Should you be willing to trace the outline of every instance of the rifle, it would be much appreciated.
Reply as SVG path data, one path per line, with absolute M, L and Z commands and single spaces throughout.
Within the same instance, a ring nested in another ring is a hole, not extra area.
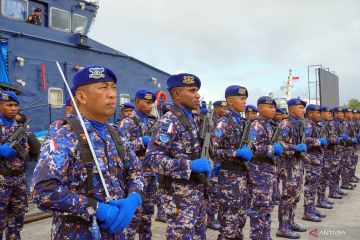
M 247 145 L 247 149 L 251 150 L 253 146 L 253 141 L 250 139 L 249 132 L 251 126 L 251 122 L 250 120 L 246 120 L 245 123 L 242 135 L 240 141 L 240 146 L 243 147 L 246 143 Z M 249 171 L 250 167 L 248 162 L 244 161 L 243 161 L 245 169 L 248 171 Z
M 6 141 L 6 142 L 10 142 L 9 147 L 13 148 L 16 152 L 16 155 L 20 157 L 24 157 L 25 152 L 24 148 L 21 143 L 21 142 L 24 138 L 26 134 L 26 131 L 27 127 L 32 120 L 30 119 L 23 124 L 20 124 L 20 125 L 16 130 Z
M 211 159 L 213 148 L 211 140 L 212 126 L 213 126 L 212 122 L 214 111 L 211 107 L 212 106 L 212 102 L 210 100 L 209 104 L 209 108 L 207 113 L 203 118 L 203 119 L 199 136 L 202 144 L 201 158 L 205 158 L 209 160 L 211 169 L 213 169 L 214 165 L 213 161 Z M 200 181 L 204 183 L 206 185 L 208 185 L 208 180 L 205 175 L 206 174 L 201 173 L 199 176 Z
M 281 135 L 281 129 L 279 125 L 277 125 L 274 131 L 274 133 L 270 141 L 270 145 L 273 145 L 278 142 Z M 271 157 L 271 161 L 274 165 L 276 164 L 278 159 L 277 158 L 275 155 Z
M 300 120 L 299 121 L 300 125 L 300 129 L 299 131 L 301 135 L 300 138 L 300 142 L 301 144 L 305 144 L 306 142 L 306 138 L 305 127 L 304 120 L 302 119 Z M 306 155 L 305 152 L 300 152 L 299 155 L 303 157 L 304 156 Z
M 321 129 L 319 134 L 320 138 L 325 137 L 326 137 L 325 132 L 325 131 L 327 128 L 329 123 L 327 124 L 326 125 L 323 121 L 322 124 Z M 324 153 L 324 149 L 321 145 L 319 148 L 319 149 L 322 154 Z

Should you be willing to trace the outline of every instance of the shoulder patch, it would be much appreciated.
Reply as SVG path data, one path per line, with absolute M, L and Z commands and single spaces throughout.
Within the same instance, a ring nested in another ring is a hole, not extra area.
M 282 131 L 282 136 L 284 137 L 288 137 L 289 133 L 289 131 L 287 127 L 285 128 L 283 128 Z
M 166 143 L 170 141 L 170 139 L 171 139 L 169 135 L 164 133 L 160 133 L 159 136 L 159 138 L 162 143 Z

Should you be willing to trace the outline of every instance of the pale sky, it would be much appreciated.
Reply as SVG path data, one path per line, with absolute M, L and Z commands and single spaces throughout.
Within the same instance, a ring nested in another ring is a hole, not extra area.
M 360 52 L 360 0 L 304 0 L 300 1 L 288 0 L 220 0 L 101 0 L 97 17 L 89 37 L 169 73 L 188 72 L 198 75 L 202 81 L 202 92 L 207 100 L 219 100 L 224 98 L 224 90 L 229 85 L 236 84 L 247 87 L 250 93 L 248 104 L 255 104 L 257 98 L 274 91 L 276 97 L 283 97 L 280 87 L 287 79 L 289 68 L 293 69 L 293 74 L 300 76 L 300 81 L 295 82 L 292 97 L 300 96 L 307 99 L 307 65 L 321 64 L 337 74 L 340 80 L 340 104 L 346 103 L 351 98 L 360 98 L 358 92 L 360 86 L 358 65 Z M 310 76 L 314 78 L 314 69 Z

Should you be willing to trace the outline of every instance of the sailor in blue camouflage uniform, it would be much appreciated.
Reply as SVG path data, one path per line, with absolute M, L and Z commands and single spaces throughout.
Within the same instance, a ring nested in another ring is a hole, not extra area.
M 275 205 L 278 205 L 280 201 L 281 197 L 280 186 L 279 188 L 280 183 L 279 172 L 279 166 L 278 164 L 276 165 L 278 169 L 276 178 L 277 180 L 275 185 L 274 186 L 273 195 L 272 200 L 273 200 Z M 276 107 L 274 118 L 271 120 L 271 124 L 275 132 L 276 127 L 280 124 L 280 123 L 283 119 L 283 115 L 286 113 L 280 107 Z
M 360 147 L 359 143 L 355 148 L 355 152 L 353 162 L 351 163 L 350 170 L 350 182 L 354 183 L 358 183 L 360 182 L 360 178 L 359 178 L 355 175 L 357 163 L 358 163 L 358 151 Z M 360 111 L 357 109 L 353 109 L 353 122 L 357 139 L 359 140 L 360 138 L 360 126 L 359 122 L 360 116 Z
M 155 221 L 159 221 L 165 223 L 166 223 L 166 218 L 165 205 L 166 199 L 163 198 L 164 193 L 164 189 L 162 188 L 157 188 L 157 193 L 156 191 L 157 199 L 157 213 L 155 219 Z M 166 114 L 166 112 L 168 112 L 173 105 L 171 102 L 163 102 L 161 106 L 162 115 Z M 159 180 L 157 176 L 157 183 L 159 183 Z
M 300 200 L 303 184 L 303 162 L 304 158 L 301 154 L 307 152 L 307 146 L 302 137 L 305 134 L 303 124 L 304 109 L 306 105 L 306 102 L 299 98 L 293 98 L 288 101 L 289 115 L 288 119 L 284 119 L 280 124 L 282 130 L 280 140 L 281 145 L 284 147 L 284 155 L 281 157 L 279 173 L 282 184 L 282 198 L 279 204 L 279 227 L 276 236 L 280 237 L 284 237 L 292 239 L 297 239 L 301 236 L 294 231 L 304 232 L 307 229 L 294 222 L 296 205 Z
M 350 163 L 349 173 L 350 183 L 352 183 L 354 184 L 359 182 L 359 178 L 358 180 L 355 176 L 356 169 L 356 166 L 358 162 L 358 155 L 357 153 L 360 145 L 358 144 L 357 143 L 354 147 L 354 155 Z M 353 114 L 351 122 L 352 122 L 353 129 L 355 138 L 356 138 L 358 142 L 360 137 L 359 130 L 359 126 L 357 120 L 359 114 L 357 109 L 353 109 Z
M 130 145 L 125 139 L 117 135 L 116 131 L 106 124 L 108 120 L 113 114 L 116 108 L 117 97 L 116 85 L 117 79 L 115 75 L 110 69 L 100 66 L 88 66 L 76 73 L 73 79 L 73 83 L 76 93 L 76 100 L 97 159 L 99 167 L 104 178 L 105 184 L 101 180 L 98 169 L 90 152 L 90 148 L 79 121 L 78 117 L 66 119 L 57 130 L 47 136 L 41 148 L 40 158 L 33 175 L 32 194 L 34 201 L 41 210 L 54 213 L 52 239 L 65 239 L 69 240 L 82 239 L 125 239 L 124 229 L 130 224 L 136 210 L 141 204 L 141 196 L 144 183 L 141 171 L 141 165 Z M 105 195 L 105 186 L 108 191 L 110 199 Z
M 344 133 L 344 139 L 346 143 L 345 147 L 344 158 L 345 159 L 347 159 L 342 162 L 341 169 L 341 188 L 344 189 L 349 190 L 353 190 L 356 186 L 356 184 L 350 182 L 350 168 L 351 163 L 355 157 L 355 149 L 358 143 L 357 134 L 355 131 L 354 124 L 352 120 L 353 114 L 352 109 L 350 108 L 345 108 L 343 109 L 344 113 L 343 129 Z M 349 138 L 346 141 L 345 138 Z
M 219 218 L 219 214 L 217 220 L 215 215 L 219 213 L 220 209 L 219 208 L 219 194 L 218 177 L 218 173 L 220 169 L 220 165 L 215 165 L 214 170 L 214 171 L 209 182 L 209 185 L 207 193 L 208 194 L 207 207 L 207 228 L 209 228 L 214 230 L 218 230 L 220 229 Z M 213 103 L 214 110 L 213 121 L 213 126 L 215 129 L 218 119 L 219 119 L 226 113 L 227 105 L 226 101 L 218 100 Z
M 252 206 L 250 218 L 250 227 L 251 225 L 250 236 L 251 239 L 271 239 L 271 213 L 275 205 L 272 198 L 274 187 L 277 181 L 277 177 L 276 156 L 283 154 L 283 147 L 278 143 L 271 144 L 274 131 L 271 125 L 270 120 L 274 117 L 276 105 L 275 101 L 271 98 L 267 96 L 263 96 L 258 99 L 257 104 L 259 113 L 259 117 L 252 122 L 250 130 L 250 138 L 253 142 L 254 156 L 251 161 L 251 167 L 249 173 L 249 186 L 252 190 Z
M 334 208 L 331 206 L 335 203 L 325 197 L 326 190 L 329 186 L 329 197 L 339 199 L 343 198 L 339 193 L 335 183 L 332 183 L 332 180 L 337 173 L 339 168 L 339 163 L 336 154 L 337 149 L 340 142 L 340 138 L 335 133 L 334 121 L 332 121 L 332 111 L 329 107 L 325 106 L 321 106 L 321 113 L 322 121 L 319 123 L 322 129 L 323 135 L 322 137 L 326 138 L 327 142 L 326 146 L 322 147 L 324 154 L 322 166 L 321 168 L 322 170 L 320 178 L 320 184 L 317 193 L 318 198 L 316 207 L 330 209 Z
M 1 240 L 5 229 L 6 239 L 20 239 L 20 232 L 23 228 L 25 212 L 27 208 L 27 198 L 25 190 L 25 167 L 24 169 L 25 159 L 21 156 L 18 155 L 14 149 L 9 146 L 9 142 L 6 141 L 16 130 L 20 126 L 15 119 L 14 119 L 19 110 L 19 98 L 13 91 L 4 91 L 0 93 L 0 238 Z M 24 150 L 27 148 L 26 137 L 25 135 L 22 143 Z
M 246 105 L 245 110 L 245 119 L 252 121 L 256 119 L 258 114 L 258 110 L 257 107 L 256 107 L 252 105 Z
M 215 161 L 221 164 L 221 169 L 218 176 L 219 189 L 220 193 L 219 202 L 219 207 L 221 210 L 221 217 L 220 221 L 221 227 L 219 232 L 218 239 L 243 239 L 243 235 L 242 231 L 246 222 L 247 198 L 247 190 L 248 162 L 251 160 L 252 152 L 245 144 L 242 147 L 240 142 L 246 120 L 241 117 L 240 113 L 244 112 L 248 95 L 248 90 L 244 87 L 236 85 L 231 85 L 225 91 L 225 96 L 227 103 L 228 109 L 225 115 L 220 118 L 214 131 L 214 135 Z
M 252 121 L 256 119 L 258 115 L 258 108 L 253 105 L 246 105 L 245 110 L 245 119 L 252 122 Z M 249 187 L 247 189 L 248 194 L 247 197 L 247 215 L 250 216 L 251 214 L 252 196 L 252 189 L 253 188 Z
M 320 181 L 322 172 L 322 168 L 324 160 L 323 150 L 322 146 L 327 146 L 327 140 L 322 130 L 318 124 L 321 118 L 320 111 L 320 106 L 313 104 L 309 104 L 306 109 L 306 118 L 305 125 L 306 141 L 308 144 L 308 153 L 304 160 L 305 177 L 304 190 L 304 211 L 302 219 L 307 221 L 318 222 L 322 222 L 321 218 L 326 216 L 321 213 L 315 209 L 315 201 L 318 190 L 320 186 Z
M 145 156 L 146 149 L 150 138 L 152 126 L 154 125 L 156 119 L 149 117 L 149 116 L 153 108 L 153 105 L 156 99 L 155 94 L 147 89 L 139 89 L 135 95 L 135 103 L 134 116 L 128 117 L 124 119 L 116 125 L 119 135 L 125 137 L 129 141 L 137 156 L 142 163 L 142 170 L 144 178 L 144 183 L 143 202 L 141 206 L 138 210 L 127 231 L 127 239 L 134 239 L 137 231 L 139 234 L 139 239 L 152 239 L 151 222 L 151 218 L 154 213 L 154 209 L 156 197 L 156 180 L 155 175 L 150 166 L 143 161 Z
M 200 97 L 198 91 L 201 85 L 200 79 L 195 75 L 187 73 L 181 73 L 169 77 L 167 83 L 174 105 L 170 110 L 158 120 L 153 129 L 152 136 L 147 151 L 145 160 L 148 161 L 155 172 L 160 175 L 159 180 L 159 188 L 164 189 L 164 196 L 167 219 L 166 239 L 206 239 L 206 207 L 204 195 L 206 181 L 206 177 L 210 177 L 211 169 L 209 160 L 200 156 L 202 148 L 199 136 L 199 122 L 194 117 L 192 110 L 198 110 Z
M 340 138 L 340 142 L 335 149 L 334 156 L 330 169 L 332 169 L 333 174 L 330 175 L 330 189 L 336 189 L 336 192 L 343 196 L 347 195 L 348 193 L 340 189 L 340 184 L 341 170 L 344 162 L 346 162 L 345 151 L 345 147 L 346 143 L 349 137 L 344 132 L 343 124 L 344 118 L 344 111 L 342 107 L 334 107 L 332 109 L 333 119 L 332 124 L 333 122 L 333 130 L 335 135 Z M 323 207 L 327 208 L 328 206 L 326 204 L 322 206 L 322 205 L 318 198 L 318 203 L 317 207 Z M 325 203 L 327 200 L 325 197 Z M 329 207 L 332 208 L 332 206 Z

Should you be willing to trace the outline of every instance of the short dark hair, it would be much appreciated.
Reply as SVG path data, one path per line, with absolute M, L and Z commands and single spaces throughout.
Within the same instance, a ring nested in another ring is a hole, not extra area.
M 34 12 L 42 12 L 40 8 L 36 8 L 35 7 Z

